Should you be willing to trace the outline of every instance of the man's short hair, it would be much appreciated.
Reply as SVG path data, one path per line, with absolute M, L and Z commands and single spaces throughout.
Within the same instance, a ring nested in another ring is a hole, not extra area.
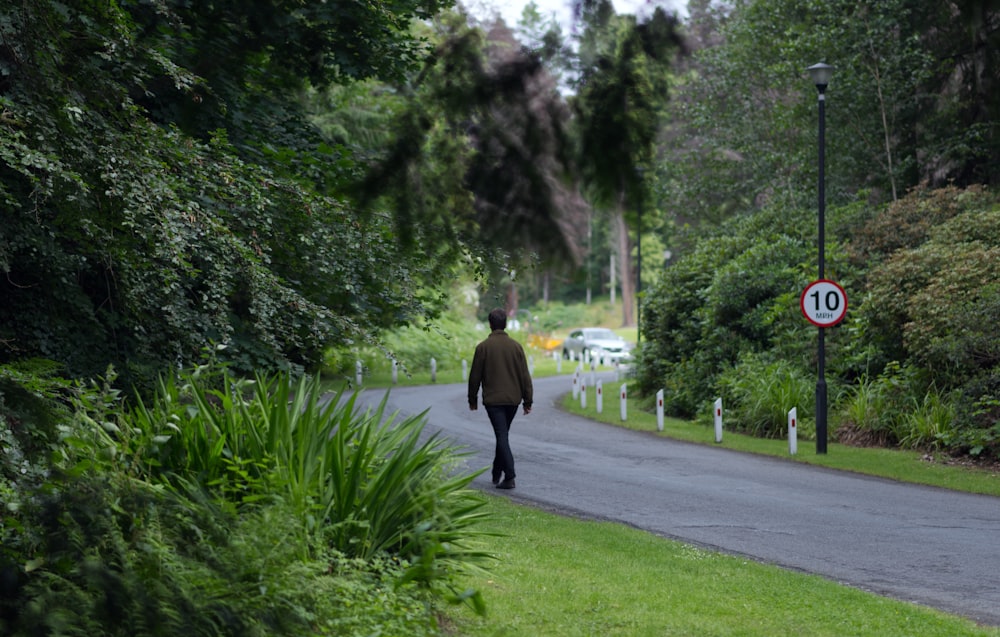
M 505 329 L 507 321 L 507 312 L 502 308 L 494 308 L 489 314 L 488 318 L 491 330 Z

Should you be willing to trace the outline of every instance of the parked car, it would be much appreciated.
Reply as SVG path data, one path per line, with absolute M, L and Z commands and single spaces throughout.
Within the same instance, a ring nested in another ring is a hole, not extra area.
M 627 361 L 631 356 L 629 344 L 619 335 L 607 328 L 595 327 L 586 327 L 572 330 L 562 344 L 562 354 L 565 359 L 586 360 L 589 352 L 590 360 L 596 360 L 601 363 L 613 363 Z

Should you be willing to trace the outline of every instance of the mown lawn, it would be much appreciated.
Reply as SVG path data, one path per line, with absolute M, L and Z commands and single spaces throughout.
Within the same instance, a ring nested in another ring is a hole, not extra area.
M 463 583 L 484 592 L 488 614 L 481 618 L 463 606 L 450 609 L 444 619 L 446 634 L 465 637 L 719 636 L 933 637 L 1000 636 L 1000 629 L 976 626 L 973 622 L 934 610 L 848 588 L 817 576 L 794 572 L 733 556 L 717 554 L 614 523 L 577 520 L 514 504 L 505 498 L 490 495 L 487 530 L 499 534 L 488 547 L 498 558 L 490 573 L 468 577 Z

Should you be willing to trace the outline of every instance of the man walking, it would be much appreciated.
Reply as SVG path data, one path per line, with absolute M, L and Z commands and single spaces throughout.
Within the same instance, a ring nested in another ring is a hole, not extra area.
M 523 414 L 528 415 L 532 408 L 533 388 L 525 354 L 522 346 L 505 332 L 507 317 L 505 309 L 497 308 L 491 311 L 488 318 L 491 330 L 490 335 L 476 346 L 468 382 L 468 399 L 470 410 L 478 410 L 478 390 L 482 387 L 482 402 L 494 430 L 496 441 L 495 455 L 492 467 L 492 482 L 499 489 L 515 489 L 514 459 L 509 444 L 509 430 L 519 404 L 523 403 Z

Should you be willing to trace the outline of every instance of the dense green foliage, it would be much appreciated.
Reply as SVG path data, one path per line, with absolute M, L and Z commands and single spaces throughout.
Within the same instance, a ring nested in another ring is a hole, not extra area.
M 650 291 L 644 306 L 642 331 L 647 340 L 639 355 L 638 380 L 642 392 L 655 391 L 662 383 L 667 390 L 666 404 L 678 415 L 694 416 L 714 390 L 715 377 L 738 361 L 745 354 L 761 354 L 780 344 L 781 350 L 769 355 L 772 361 L 789 354 L 801 360 L 807 327 L 786 318 L 798 308 L 795 293 L 809 281 L 811 219 L 808 212 L 774 208 L 746 217 L 735 218 L 699 243 L 695 250 L 669 267 Z M 829 254 L 831 271 L 837 271 L 835 254 Z
M 194 4 L 183 2 L 75 4 L 44 2 L 6 4 L 0 13 L 2 84 L 0 88 L 0 193 L 5 215 L 0 233 L 0 361 L 42 357 L 61 362 L 70 375 L 94 375 L 112 361 L 130 383 L 149 383 L 163 366 L 194 361 L 207 342 L 228 343 L 228 355 L 239 368 L 316 368 L 329 342 L 364 337 L 370 328 L 396 324 L 426 310 L 417 294 L 421 266 L 399 253 L 384 214 L 360 218 L 338 194 L 358 175 L 349 149 L 327 144 L 307 121 L 297 96 L 306 79 L 321 83 L 342 77 L 398 77 L 410 68 L 422 45 L 410 34 L 408 17 L 434 12 L 437 2 L 399 2 L 390 7 L 352 5 L 347 11 L 322 3 L 300 10 L 279 2 Z M 352 33 L 324 27 L 329 20 L 361 29 Z
M 1000 454 L 1000 433 L 997 404 L 1000 397 L 1000 357 L 995 336 L 1000 310 L 996 280 L 1000 273 L 1000 208 L 996 194 L 977 188 L 948 188 L 931 191 L 915 191 L 889 208 L 859 233 L 852 244 L 855 260 L 869 263 L 865 301 L 858 309 L 856 348 L 865 356 L 866 373 L 875 373 L 897 362 L 903 365 L 912 404 L 896 413 L 907 419 L 912 412 L 938 411 L 938 434 L 921 443 L 966 452 Z M 889 442 L 904 442 L 909 433 L 890 435 Z
M 435 634 L 429 603 L 432 594 L 456 597 L 447 587 L 457 573 L 487 558 L 474 545 L 482 501 L 466 488 L 472 477 L 451 475 L 458 452 L 434 437 L 422 437 L 423 416 L 397 421 L 381 408 L 360 413 L 348 395 L 321 396 L 318 381 L 295 381 L 286 374 L 242 382 L 208 365 L 164 379 L 152 402 L 126 407 L 110 384 L 51 390 L 70 399 L 72 405 L 54 414 L 48 431 L 4 421 L 0 492 L 6 496 L 0 538 L 0 630 L 6 635 L 75 634 L 167 635 L 363 635 L 380 628 L 398 634 Z
M 636 378 L 644 394 L 665 388 L 667 408 L 681 417 L 703 417 L 716 396 L 723 396 L 732 423 L 767 436 L 781 435 L 785 412 L 794 406 L 808 431 L 814 406 L 803 380 L 816 377 L 816 333 L 800 314 L 797 295 L 816 275 L 816 90 L 804 69 L 821 60 L 836 67 L 826 95 L 826 275 L 846 287 L 851 305 L 845 323 L 825 331 L 832 428 L 843 441 L 912 447 L 994 457 L 998 454 L 996 346 L 992 328 L 999 319 L 996 296 L 996 196 L 982 186 L 995 184 L 998 149 L 997 73 L 988 69 L 996 54 L 996 5 L 974 1 L 946 4 L 899 0 L 878 3 L 744 0 L 732 3 L 691 1 L 686 33 L 692 53 L 672 82 L 653 177 L 655 205 L 675 221 L 661 235 L 675 256 L 642 301 L 643 346 Z
M 836 423 L 844 440 L 996 456 L 1000 451 L 997 411 L 1000 368 L 994 335 L 998 314 L 997 291 L 1000 199 L 980 188 L 917 190 L 887 208 L 853 205 L 830 210 L 827 274 L 846 287 L 850 305 L 846 322 L 826 330 L 827 371 Z M 716 396 L 723 396 L 733 425 L 766 436 L 783 435 L 786 412 L 795 406 L 807 431 L 814 411 L 808 380 L 815 378 L 816 330 L 800 315 L 798 294 L 814 277 L 815 250 L 810 240 L 815 231 L 810 212 L 774 206 L 725 224 L 720 231 L 699 241 L 694 250 L 669 268 L 645 301 L 642 328 L 647 340 L 640 353 L 636 382 L 646 394 L 665 388 L 667 411 L 689 418 L 703 414 Z
M 815 202 L 816 164 L 816 90 L 805 69 L 821 61 L 836 67 L 826 94 L 827 144 L 827 193 L 833 203 L 847 203 L 862 189 L 878 202 L 896 200 L 921 181 L 937 187 L 953 182 L 960 186 L 996 182 L 995 164 L 1000 153 L 1000 137 L 996 64 L 996 6 L 976 1 L 951 3 L 898 0 L 875 2 L 800 0 L 742 0 L 731 2 L 691 1 L 688 31 L 695 53 L 673 93 L 669 136 L 661 147 L 664 159 L 658 166 L 664 208 L 696 222 L 713 220 L 770 203 L 800 205 Z

